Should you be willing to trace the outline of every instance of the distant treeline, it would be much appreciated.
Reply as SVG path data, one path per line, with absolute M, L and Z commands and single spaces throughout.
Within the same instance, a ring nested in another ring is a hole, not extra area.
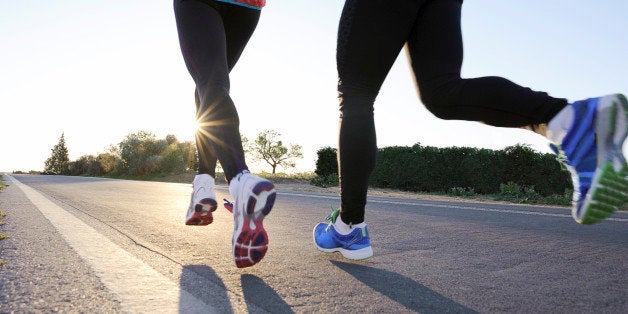
M 146 131 L 128 134 L 117 146 L 110 145 L 105 152 L 94 155 L 84 155 L 73 161 L 69 160 L 64 133 L 60 137 L 59 141 L 51 150 L 51 156 L 45 162 L 44 174 L 84 175 L 95 176 L 103 176 L 108 175 L 120 177 L 131 176 L 143 176 L 171 174 L 178 174 L 198 170 L 198 152 L 194 141 L 179 142 L 175 135 L 168 135 L 163 139 L 158 139 L 153 133 Z M 295 167 L 295 159 L 302 158 L 301 145 L 287 144 L 282 141 L 279 132 L 272 130 L 263 130 L 251 144 L 247 138 L 241 135 L 242 144 L 245 154 L 251 156 L 253 160 L 262 161 L 272 169 L 272 174 L 276 174 L 277 168 L 288 169 Z M 220 162 L 216 165 L 220 170 Z
M 522 145 L 511 146 L 501 150 L 494 150 L 465 147 L 438 148 L 416 144 L 411 147 L 398 146 L 379 148 L 377 154 L 377 162 L 370 179 L 370 187 L 392 188 L 409 191 L 436 192 L 450 193 L 450 191 L 463 190 L 481 194 L 495 194 L 504 193 L 505 186 L 513 185 L 532 189 L 541 196 L 562 195 L 569 194 L 572 188 L 570 173 L 564 168 L 555 155 L 536 152 L 528 146 Z M 319 150 L 315 172 L 322 183 L 329 183 L 337 175 L 336 148 L 326 147 Z
M 198 161 L 196 147 L 193 141 L 179 142 L 174 135 L 168 135 L 163 139 L 158 139 L 153 133 L 143 131 L 127 135 L 125 139 L 116 146 L 110 146 L 106 152 L 95 155 L 84 155 L 73 161 L 69 161 L 61 174 L 98 176 L 109 175 L 124 175 L 139 176 L 157 173 L 182 173 L 188 170 L 195 170 L 198 166 Z

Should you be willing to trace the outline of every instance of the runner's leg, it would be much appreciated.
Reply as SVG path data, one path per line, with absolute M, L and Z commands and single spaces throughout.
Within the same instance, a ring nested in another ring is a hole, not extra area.
M 339 168 L 341 191 L 341 218 L 343 222 L 355 224 L 363 222 L 369 176 L 374 168 L 377 148 L 373 111 L 373 104 L 383 82 L 409 35 L 422 1 L 396 1 L 394 6 L 386 0 L 346 0 L 339 26 L 337 49 L 337 64 L 339 76 L 340 121 L 339 132 Z
M 539 126 L 545 125 L 562 109 L 567 105 L 567 100 L 550 97 L 547 93 L 534 91 L 528 88 L 522 87 L 506 79 L 499 77 L 485 77 L 466 79 L 460 77 L 463 53 L 460 19 L 462 1 L 456 0 L 442 0 L 440 1 L 428 1 L 422 9 L 410 35 L 407 48 L 422 100 L 428 109 L 439 118 L 460 120 L 479 121 L 493 126 L 506 127 L 521 127 L 539 131 Z
M 181 47 L 187 67 L 195 82 L 199 98 L 199 110 L 197 110 L 197 118 L 201 126 L 197 136 L 197 147 L 199 151 L 199 168 L 204 167 L 208 173 L 212 163 L 212 155 L 217 156 L 224 170 L 227 181 L 247 168 L 244 157 L 239 130 L 239 120 L 236 108 L 229 95 L 229 74 L 230 68 L 227 47 L 241 47 L 234 49 L 234 54 L 239 56 L 246 42 L 245 41 L 238 45 L 228 41 L 221 13 L 215 7 L 199 1 L 175 1 L 175 13 Z M 254 27 L 259 17 L 259 11 L 249 10 L 253 13 L 247 17 L 256 22 L 246 24 Z M 254 29 L 250 29 L 245 37 L 247 41 Z M 223 4 L 229 8 L 235 6 Z M 234 38 L 244 38 L 232 36 L 228 40 Z M 232 56 L 231 60 L 238 60 Z

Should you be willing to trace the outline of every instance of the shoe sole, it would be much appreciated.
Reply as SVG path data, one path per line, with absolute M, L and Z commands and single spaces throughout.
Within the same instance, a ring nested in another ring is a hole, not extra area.
M 210 198 L 201 199 L 195 206 L 194 212 L 191 216 L 187 218 L 185 224 L 190 225 L 202 226 L 210 224 L 213 222 L 213 217 L 212 212 L 217 209 L 217 204 L 216 200 Z
M 232 240 L 233 246 L 233 255 L 237 268 L 243 268 L 252 266 L 260 262 L 264 257 L 268 249 L 269 239 L 263 225 L 263 220 L 271 211 L 276 198 L 276 193 L 274 185 L 271 182 L 263 181 L 254 186 L 252 190 L 253 195 L 250 196 L 244 208 L 246 212 L 243 214 L 242 223 L 238 223 L 239 213 L 234 214 L 235 224 L 235 228 Z M 233 207 L 238 208 L 238 204 Z
M 572 212 L 574 219 L 580 224 L 592 224 L 600 221 L 610 216 L 618 209 L 628 202 L 628 165 L 622 151 L 622 146 L 628 135 L 628 102 L 625 96 L 619 94 L 604 97 L 599 100 L 596 123 L 596 132 L 606 136 L 603 138 L 597 137 L 598 155 L 598 160 L 603 161 L 598 164 L 590 187 L 580 213 L 576 207 Z
M 353 260 L 365 260 L 371 258 L 373 255 L 372 247 L 366 247 L 361 249 L 355 250 L 349 250 L 342 248 L 325 249 L 319 246 L 315 243 L 317 249 L 323 252 L 327 253 L 331 253 L 338 252 L 345 258 Z

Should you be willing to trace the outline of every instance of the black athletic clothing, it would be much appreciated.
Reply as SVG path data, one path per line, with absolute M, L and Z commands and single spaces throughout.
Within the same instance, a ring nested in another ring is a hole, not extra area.
M 201 125 L 201 131 L 196 133 L 196 142 L 199 155 L 199 174 L 205 173 L 215 176 L 216 159 L 219 159 L 228 181 L 241 171 L 248 169 L 245 160 L 239 130 L 239 117 L 234 104 L 229 95 L 230 84 L 229 73 L 236 63 L 256 27 L 261 11 L 232 4 L 210 0 L 174 0 L 174 9 L 181 49 L 187 67 L 196 84 L 196 95 L 197 119 Z
M 543 92 L 536 92 L 499 77 L 486 77 L 463 80 L 460 76 L 463 53 L 460 19 L 462 0 L 346 0 L 339 26 L 337 48 L 337 65 L 339 76 L 340 121 L 339 140 L 339 167 L 341 186 L 341 217 L 344 222 L 356 224 L 363 222 L 369 176 L 374 168 L 377 148 L 373 114 L 373 104 L 386 76 L 403 46 L 406 46 L 422 102 L 438 118 L 477 121 L 500 127 L 522 127 L 534 129 L 539 125 L 546 123 L 567 105 L 567 100 L 554 98 Z

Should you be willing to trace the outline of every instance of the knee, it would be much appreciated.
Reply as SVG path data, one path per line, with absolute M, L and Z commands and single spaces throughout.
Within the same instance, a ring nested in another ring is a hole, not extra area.
M 199 100 L 201 107 L 205 107 L 209 105 L 221 102 L 224 98 L 228 97 L 229 93 L 229 81 L 220 79 L 211 79 L 207 80 L 200 80 L 196 82 L 196 89 Z
M 212 98 L 213 95 L 218 95 L 228 93 L 230 88 L 230 80 L 228 74 L 225 70 L 220 68 L 216 68 L 198 75 L 194 79 L 197 91 L 200 97 Z
M 449 120 L 455 119 L 452 109 L 456 103 L 456 98 L 464 81 L 459 77 L 452 77 L 437 83 L 427 84 L 420 84 L 420 97 L 421 101 L 430 112 L 440 119 Z
M 448 102 L 443 97 L 437 96 L 435 97 L 431 95 L 425 97 L 424 94 L 421 94 L 421 101 L 425 106 L 432 114 L 438 118 L 446 120 L 450 120 L 451 118 L 449 111 L 447 107 Z
M 338 88 L 339 108 L 343 116 L 357 116 L 372 115 L 373 111 L 374 103 L 378 93 L 378 89 L 370 88 L 366 86 L 356 85 L 354 84 L 350 85 L 340 81 Z
M 197 100 L 197 120 L 205 122 L 225 119 L 233 123 L 237 123 L 238 116 L 237 111 L 227 89 L 223 86 L 210 85 L 203 88 L 198 87 Z
M 230 88 L 228 79 L 212 78 L 201 80 L 196 81 L 196 88 L 198 93 L 200 97 L 211 98 L 216 95 L 228 94 Z

